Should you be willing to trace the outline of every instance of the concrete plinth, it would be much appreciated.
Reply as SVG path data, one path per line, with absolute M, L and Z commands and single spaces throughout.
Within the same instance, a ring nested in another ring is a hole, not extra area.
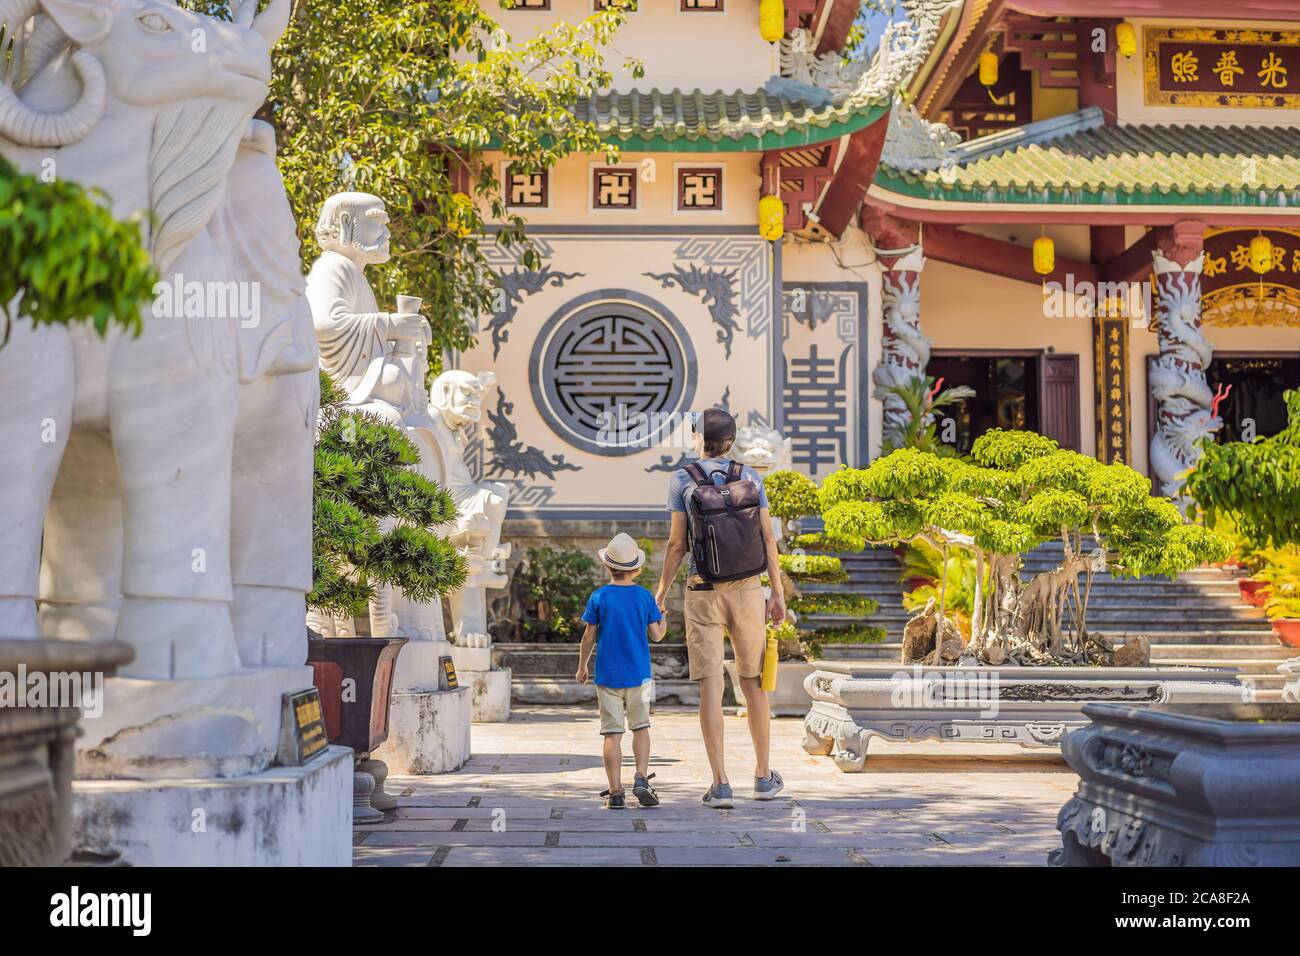
M 253 669 L 215 678 L 165 680 L 113 677 L 104 682 L 103 715 L 82 721 L 83 734 L 76 746 L 76 777 L 89 779 L 186 780 L 193 778 L 237 778 L 262 772 L 271 766 L 279 745 L 282 695 L 313 686 L 312 669 L 304 665 Z
M 472 718 L 472 690 L 469 685 L 443 691 L 394 692 L 391 696 L 388 740 L 375 751 L 374 756 L 386 763 L 393 772 L 415 774 L 438 774 L 457 770 L 466 763 L 470 755 L 470 726 Z
M 116 780 L 78 780 L 73 783 L 73 852 L 132 866 L 349 866 L 351 862 L 353 755 L 349 748 L 334 746 L 302 767 L 278 767 L 234 779 Z
M 494 669 L 492 665 L 492 652 L 490 647 L 467 647 L 455 645 L 452 650 L 459 683 L 471 689 L 471 710 L 473 723 L 505 722 L 509 720 L 511 696 L 511 669 Z

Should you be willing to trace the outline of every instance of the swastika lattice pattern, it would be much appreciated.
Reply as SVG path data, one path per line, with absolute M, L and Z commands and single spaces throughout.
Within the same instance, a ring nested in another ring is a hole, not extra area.
M 653 430 L 653 422 L 637 427 L 639 416 L 670 415 L 677 411 L 684 385 L 685 361 L 681 347 L 667 326 L 649 313 L 623 303 L 580 312 L 567 321 L 555 332 L 541 374 L 554 411 L 575 434 L 599 443 L 608 440 L 612 423 L 626 422 L 631 430 Z

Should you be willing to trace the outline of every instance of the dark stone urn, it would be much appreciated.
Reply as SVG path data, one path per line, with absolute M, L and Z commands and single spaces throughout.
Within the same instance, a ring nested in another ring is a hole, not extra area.
M 1057 815 L 1063 845 L 1048 857 L 1053 865 L 1132 866 L 1300 866 L 1300 708 L 1286 704 L 1170 704 L 1139 708 L 1094 702 L 1082 708 L 1093 723 L 1064 738 L 1062 754 L 1081 778 L 1076 794 Z
M 382 790 L 387 768 L 381 761 L 368 759 L 371 752 L 388 738 L 392 679 L 395 663 L 406 638 L 313 638 L 309 639 L 308 663 L 314 671 L 314 683 L 320 693 L 329 742 L 349 747 L 354 751 L 357 762 L 354 775 L 354 824 L 382 823 L 382 810 L 393 809 L 396 801 Z M 355 690 L 355 699 L 344 700 L 344 683 L 350 679 Z

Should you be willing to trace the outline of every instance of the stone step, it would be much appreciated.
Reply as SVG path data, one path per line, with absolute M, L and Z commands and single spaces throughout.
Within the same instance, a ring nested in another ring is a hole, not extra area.
M 1169 644 L 1160 646 L 1159 657 L 1166 660 L 1231 658 L 1241 660 L 1249 659 L 1269 662 L 1273 666 L 1296 655 L 1295 649 L 1285 647 L 1279 644 L 1268 645 L 1260 644 Z

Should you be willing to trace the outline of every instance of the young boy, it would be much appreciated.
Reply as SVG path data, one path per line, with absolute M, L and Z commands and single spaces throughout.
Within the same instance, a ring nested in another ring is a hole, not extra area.
M 609 784 L 604 805 L 607 810 L 627 807 L 621 777 L 621 739 L 626 728 L 632 731 L 636 771 L 633 793 L 643 807 L 658 806 L 659 798 L 649 783 L 648 767 L 650 750 L 649 710 L 652 688 L 648 635 L 657 643 L 664 638 L 666 626 L 652 593 L 635 583 L 647 555 L 627 533 L 619 533 L 598 554 L 610 574 L 611 582 L 597 589 L 589 598 L 582 618 L 586 625 L 580 648 L 580 663 L 575 679 L 584 684 L 589 678 L 588 664 L 593 648 L 598 645 L 595 679 L 601 724 L 600 732 L 604 738 L 603 760 Z

